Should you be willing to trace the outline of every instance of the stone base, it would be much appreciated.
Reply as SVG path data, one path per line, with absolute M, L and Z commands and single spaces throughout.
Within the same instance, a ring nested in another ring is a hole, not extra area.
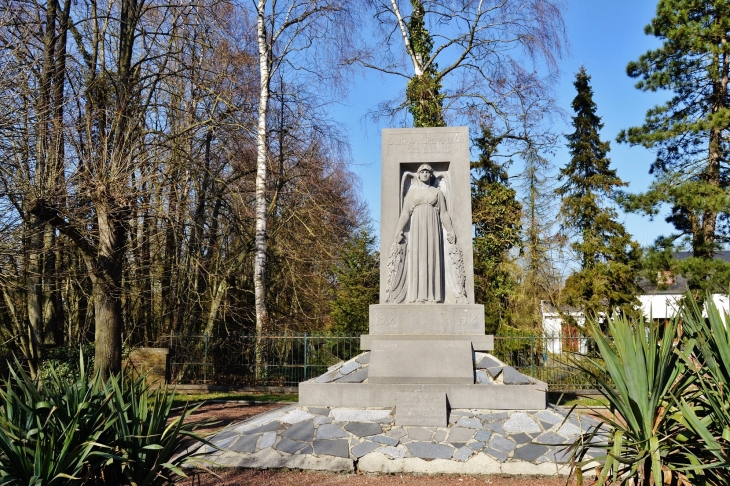
M 565 447 L 597 427 L 599 423 L 587 416 L 574 413 L 566 418 L 567 409 L 554 408 L 538 411 L 451 410 L 447 424 L 437 427 L 404 426 L 397 424 L 397 409 L 370 409 L 307 407 L 294 405 L 274 410 L 230 426 L 208 438 L 210 444 L 199 447 L 188 466 L 199 464 L 204 467 L 238 467 L 268 469 L 284 468 L 372 473 L 455 474 L 566 475 L 570 472 L 570 458 Z M 604 452 L 598 448 L 588 450 L 587 458 L 600 459 Z M 599 462 L 584 465 L 584 476 L 589 477 Z M 595 439 L 600 442 L 607 432 L 605 428 Z
M 370 364 L 368 374 L 369 384 L 471 384 L 475 383 L 474 374 L 473 353 L 470 341 L 432 341 L 410 340 L 384 340 L 374 342 L 370 357 Z
M 369 329 L 371 335 L 420 335 L 424 334 L 445 335 L 484 335 L 484 306 L 479 304 L 377 304 L 369 306 Z
M 320 383 L 310 381 L 299 384 L 299 405 L 337 407 L 396 407 L 398 392 L 407 392 L 445 393 L 450 407 L 458 408 L 504 410 L 541 410 L 547 407 L 547 384 L 539 381 L 532 385 L 430 384 L 382 384 L 360 383 Z
M 494 335 L 472 335 L 468 334 L 460 335 L 437 335 L 423 334 L 416 337 L 422 341 L 446 341 L 467 340 L 471 342 L 474 351 L 490 351 L 494 349 Z M 411 340 L 415 337 L 412 335 L 375 335 L 369 334 L 367 335 L 361 335 L 360 349 L 364 351 L 371 350 L 374 342 L 386 340 L 390 341 L 405 340 Z

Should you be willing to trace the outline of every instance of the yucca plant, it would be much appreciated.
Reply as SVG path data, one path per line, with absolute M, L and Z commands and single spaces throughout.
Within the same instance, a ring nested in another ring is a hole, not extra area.
M 106 440 L 112 449 L 104 456 L 108 458 L 105 474 L 107 480 L 113 479 L 118 482 L 135 486 L 148 486 L 164 484 L 186 476 L 181 466 L 193 451 L 180 451 L 183 441 L 190 438 L 207 443 L 204 439 L 195 434 L 194 429 L 206 422 L 186 420 L 197 408 L 185 409 L 181 415 L 168 423 L 173 404 L 174 394 L 165 388 L 150 389 L 143 375 L 134 378 L 120 379 L 116 377 L 109 378 L 106 383 L 106 389 L 110 392 L 109 410 L 114 418 L 113 427 L 110 432 L 114 435 Z
M 593 359 L 587 356 L 574 360 L 574 365 L 597 382 L 599 390 L 609 403 L 610 413 L 598 411 L 605 424 L 595 428 L 572 445 L 577 471 L 588 462 L 585 454 L 591 448 L 603 449 L 605 454 L 597 459 L 604 462 L 598 477 L 598 485 L 613 483 L 641 485 L 690 484 L 687 471 L 681 471 L 673 467 L 677 462 L 684 463 L 683 451 L 677 437 L 683 429 L 675 417 L 677 401 L 690 384 L 685 371 L 685 362 L 675 350 L 675 340 L 677 336 L 678 318 L 672 321 L 662 328 L 648 324 L 643 319 L 632 322 L 621 315 L 608 321 L 608 331 L 613 340 L 607 339 L 596 322 L 589 322 L 586 327 L 593 338 L 603 360 L 603 368 Z M 606 371 L 597 372 L 601 367 Z
M 42 383 L 31 378 L 16 361 L 0 392 L 0 485 L 13 484 L 48 486 L 67 484 L 71 481 L 80 479 L 92 469 L 99 460 L 93 453 L 98 441 L 113 424 L 113 420 L 108 418 L 107 405 L 108 396 L 104 392 L 98 375 L 88 376 L 82 354 L 79 379 L 70 385 L 52 370 Z
M 702 309 L 693 302 L 683 309 L 683 328 L 685 336 L 683 357 L 688 370 L 694 374 L 696 391 L 680 398 L 677 418 L 687 430 L 685 434 L 688 440 L 684 441 L 686 463 L 685 468 L 689 471 L 694 471 L 696 475 L 703 474 L 706 482 L 713 485 L 730 484 L 730 332 L 719 311 L 711 299 L 707 299 L 704 308 L 707 318 L 703 316 Z

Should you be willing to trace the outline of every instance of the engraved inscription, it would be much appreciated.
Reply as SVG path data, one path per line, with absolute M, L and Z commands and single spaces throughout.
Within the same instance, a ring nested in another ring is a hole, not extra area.
M 447 154 L 453 151 L 453 147 L 464 143 L 466 138 L 461 135 L 454 133 L 448 133 L 439 135 L 393 135 L 387 137 L 388 152 L 391 154 L 410 155 L 429 154 Z
M 462 311 L 457 311 L 455 317 L 455 333 L 469 334 L 478 333 L 484 329 L 481 329 L 479 316 L 476 312 L 464 310 Z
M 395 312 L 391 311 L 387 312 L 382 312 L 382 311 L 378 313 L 377 312 L 376 317 L 378 326 L 389 328 L 393 328 L 397 327 L 397 321 L 396 317 Z
M 404 425 L 409 426 L 413 425 L 443 427 L 446 427 L 446 398 L 445 393 L 421 392 L 397 392 L 395 416 L 396 425 Z

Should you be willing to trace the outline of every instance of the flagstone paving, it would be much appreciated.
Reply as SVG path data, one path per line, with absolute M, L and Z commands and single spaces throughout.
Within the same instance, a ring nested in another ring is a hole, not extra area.
M 555 407 L 539 411 L 451 410 L 448 427 L 414 427 L 394 425 L 394 409 L 367 409 L 308 407 L 293 405 L 272 411 L 226 428 L 208 439 L 215 447 L 203 446 L 198 450 L 198 460 L 204 460 L 207 467 L 236 467 L 314 469 L 318 470 L 378 472 L 382 473 L 405 472 L 473 474 L 497 473 L 520 474 L 568 474 L 566 446 L 581 434 L 598 425 L 597 421 L 584 415 L 566 417 L 566 411 Z

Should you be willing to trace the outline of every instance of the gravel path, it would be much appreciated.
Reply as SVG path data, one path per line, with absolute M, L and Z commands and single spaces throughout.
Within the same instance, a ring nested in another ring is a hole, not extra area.
M 324 486 L 337 485 L 360 486 L 364 485 L 377 486 L 407 485 L 430 486 L 480 486 L 484 485 L 495 486 L 566 486 L 566 478 L 510 477 L 484 476 L 480 477 L 464 476 L 431 476 L 381 475 L 377 476 L 333 474 L 301 471 L 278 470 L 280 471 L 235 469 L 231 470 L 216 471 L 217 477 L 209 473 L 205 473 L 192 477 L 179 484 L 192 486 L 235 485 L 260 486 L 288 485 L 305 486 Z M 569 480 L 567 485 L 576 485 L 575 480 Z M 595 484 L 586 481 L 585 486 Z

